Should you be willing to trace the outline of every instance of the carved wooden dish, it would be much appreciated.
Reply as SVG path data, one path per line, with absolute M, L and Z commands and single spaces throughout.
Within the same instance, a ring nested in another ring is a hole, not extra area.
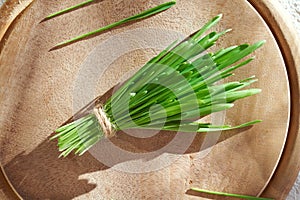
M 300 65 L 294 34 L 283 20 L 283 15 L 275 2 L 248 0 L 181 0 L 173 7 L 165 12 L 135 23 L 128 24 L 101 34 L 52 51 L 49 50 L 57 43 L 69 38 L 95 29 L 163 2 L 161 1 L 136 1 L 110 0 L 96 1 L 89 5 L 47 21 L 41 22 L 44 17 L 53 12 L 80 2 L 82 0 L 50 1 L 24 1 L 8 0 L 1 9 L 0 32 L 0 83 L 1 87 L 0 100 L 0 161 L 2 168 L 2 175 L 0 183 L 0 199 L 22 198 L 27 199 L 192 199 L 210 198 L 208 196 L 199 196 L 187 190 L 191 187 L 196 187 L 212 190 L 253 195 L 261 195 L 278 199 L 284 199 L 298 174 L 300 159 L 299 152 L 299 99 L 298 72 L 295 66 Z M 120 81 L 127 77 L 173 40 L 190 34 L 199 28 L 208 20 L 219 13 L 223 13 L 224 17 L 216 30 L 231 28 L 234 30 L 221 39 L 217 47 L 224 47 L 235 44 L 252 43 L 264 39 L 268 41 L 263 47 L 255 52 L 256 60 L 244 68 L 236 72 L 236 79 L 257 75 L 259 80 L 254 86 L 263 89 L 261 94 L 237 102 L 234 108 L 226 112 L 226 123 L 237 124 L 261 118 L 263 122 L 247 129 L 213 134 L 197 134 L 139 131 L 119 132 L 115 138 L 103 141 L 91 151 L 80 157 L 72 155 L 66 158 L 58 158 L 59 153 L 55 141 L 48 141 L 52 132 L 92 99 L 105 93 Z

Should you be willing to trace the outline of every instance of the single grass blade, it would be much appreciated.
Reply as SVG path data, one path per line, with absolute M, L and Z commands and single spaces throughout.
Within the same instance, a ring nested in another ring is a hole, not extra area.
M 72 11 L 88 4 L 94 1 L 95 0 L 87 0 L 83 2 L 67 8 L 51 14 L 46 17 L 42 20 L 42 22 L 53 18 L 66 13 Z
M 230 193 L 220 192 L 212 191 L 203 189 L 195 188 L 191 188 L 191 190 L 202 193 L 215 195 L 222 196 L 233 197 L 242 199 L 255 200 L 274 200 L 271 198 L 255 197 L 246 195 L 234 194 Z
M 149 9 L 138 14 L 121 20 L 108 25 L 100 28 L 96 30 L 80 35 L 71 39 L 59 43 L 52 48 L 53 49 L 81 40 L 88 37 L 102 32 L 113 28 L 129 22 L 138 20 L 143 19 L 161 12 L 166 10 L 176 4 L 176 1 L 171 1 L 166 3 L 165 3 L 155 7 Z
M 219 14 L 210 21 L 203 26 L 196 34 L 192 36 L 193 39 L 197 39 L 198 38 L 206 31 L 218 23 L 222 17 L 222 14 Z

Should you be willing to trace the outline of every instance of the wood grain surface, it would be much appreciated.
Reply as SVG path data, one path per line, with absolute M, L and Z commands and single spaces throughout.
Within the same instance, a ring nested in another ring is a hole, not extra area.
M 282 29 L 288 29 L 278 21 L 279 17 L 271 14 L 277 12 L 269 1 L 260 4 L 256 1 L 220 0 L 213 2 L 208 0 L 178 1 L 176 6 L 165 12 L 139 22 L 126 25 L 53 51 L 49 51 L 56 43 L 131 15 L 163 2 L 158 0 L 148 1 L 96 1 L 88 6 L 44 22 L 39 23 L 47 14 L 82 1 L 46 1 L 36 0 L 12 21 L 1 21 L 0 27 L 7 27 L 3 34 L 0 45 L 0 81 L 1 89 L 0 162 L 9 181 L 22 198 L 27 199 L 198 199 L 207 197 L 198 197 L 186 191 L 193 186 L 211 190 L 267 196 L 283 200 L 299 166 L 298 130 L 299 120 L 298 76 L 295 66 L 299 61 L 294 52 L 299 52 L 291 40 L 292 34 L 288 32 L 283 34 Z M 243 78 L 256 74 L 260 81 L 254 86 L 264 90 L 261 94 L 238 102 L 235 107 L 226 113 L 226 122 L 236 124 L 255 119 L 263 119 L 262 123 L 248 129 L 221 133 L 220 137 L 216 134 L 189 134 L 162 132 L 155 134 L 145 131 L 122 132 L 109 141 L 104 141 L 92 151 L 80 157 L 74 156 L 58 159 L 57 142 L 47 140 L 53 131 L 92 99 L 105 93 L 126 76 L 136 70 L 176 37 L 190 34 L 199 28 L 209 19 L 220 13 L 224 13 L 224 19 L 215 29 L 220 30 L 233 27 L 233 31 L 220 40 L 218 47 L 266 39 L 268 43 L 262 48 L 255 52 L 256 60 L 245 68 L 236 72 L 236 78 Z M 0 197 L 11 199 L 16 198 L 5 182 L 0 182 Z M 96 69 L 106 67 L 100 75 Z M 291 181 L 279 179 L 283 174 Z M 16 5 L 12 1 L 6 5 Z M 260 16 L 257 12 L 266 14 Z
M 284 151 L 279 164 L 270 182 L 264 191 L 263 194 L 267 196 L 272 194 L 279 199 L 285 199 L 295 181 L 300 169 L 300 155 L 299 116 L 300 111 L 299 108 L 299 81 L 300 51 L 298 44 L 299 40 L 291 22 L 285 19 L 288 18 L 278 2 L 269 0 L 260 2 L 253 0 L 248 1 L 254 6 L 264 19 L 270 28 L 280 48 L 285 61 L 288 73 L 291 93 L 291 114 L 290 119 L 289 132 Z
M 22 11 L 34 1 L 32 0 L 23 0 L 21 1 L 6 1 L 3 5 L 1 9 L 1 16 L 0 21 L 1 19 L 0 28 L 0 38 L 4 38 L 3 37 L 6 32 L 8 28 L 11 24 Z

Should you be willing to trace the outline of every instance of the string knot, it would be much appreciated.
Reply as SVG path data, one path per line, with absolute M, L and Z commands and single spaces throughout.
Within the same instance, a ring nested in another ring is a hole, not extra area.
M 102 105 L 98 105 L 94 107 L 94 113 L 101 127 L 106 138 L 109 138 L 114 136 L 115 135 L 115 131 L 112 124 L 106 114 L 103 110 L 103 109 Z

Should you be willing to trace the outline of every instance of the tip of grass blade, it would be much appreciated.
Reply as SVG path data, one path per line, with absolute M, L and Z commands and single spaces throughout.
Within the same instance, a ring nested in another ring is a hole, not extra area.
M 266 43 L 268 41 L 264 40 L 260 40 L 262 41 L 256 42 L 261 45 L 262 45 Z
M 268 198 L 252 196 L 240 194 L 235 194 L 231 193 L 221 192 L 214 191 L 203 189 L 193 187 L 189 189 L 192 190 L 196 192 L 204 193 L 209 194 L 221 196 L 233 197 L 236 198 L 252 200 L 273 200 L 272 198 Z
M 256 76 L 254 75 L 251 76 L 245 79 L 239 81 L 242 83 L 245 82 L 252 80 L 259 80 L 254 78 L 256 78 Z
M 175 5 L 174 4 L 178 3 L 176 1 L 176 0 L 173 0 L 168 3 Z
M 251 93 L 251 96 L 259 93 L 263 90 L 262 89 L 254 88 L 252 89 L 247 90 Z
M 212 23 L 216 23 L 220 21 L 223 16 L 223 14 L 221 13 L 219 14 L 212 19 L 211 21 Z
M 260 41 L 259 41 L 253 44 L 252 46 L 253 46 L 257 49 L 264 45 L 266 42 L 266 40 L 262 40 Z
M 242 124 L 242 127 L 250 126 L 258 123 L 262 122 L 262 120 L 255 120 Z
M 58 158 L 64 157 L 65 159 L 66 155 L 65 157 L 64 152 L 63 152 L 59 154 Z
M 219 14 L 212 19 L 211 21 L 219 21 L 223 16 L 223 14 L 221 13 Z
M 52 132 L 56 134 L 49 138 L 51 139 L 48 140 L 52 140 L 57 138 L 61 136 L 62 133 L 63 135 L 62 131 L 58 131 L 58 129 L 54 131 L 55 132 Z
M 224 33 L 228 33 L 228 32 L 232 31 L 231 27 L 230 29 L 226 29 L 224 32 Z
M 57 132 L 55 132 L 56 134 L 54 136 L 50 137 L 51 138 L 48 140 L 52 140 L 60 136 L 57 134 Z
M 221 14 L 220 14 L 216 16 L 203 26 L 197 33 L 192 36 L 193 37 L 191 38 L 197 40 L 195 39 L 200 38 L 201 35 L 213 26 L 217 24 L 219 22 L 223 15 Z
M 87 0 L 83 2 L 70 7 L 64 9 L 57 12 L 51 14 L 44 18 L 40 23 L 51 19 L 53 18 L 69 12 L 75 10 L 88 4 L 94 1 L 95 0 Z
M 239 125 L 237 126 L 231 127 L 227 130 L 236 129 L 242 128 L 246 127 L 251 126 L 258 123 L 262 122 L 262 120 L 252 120 L 254 121 L 250 121 Z

